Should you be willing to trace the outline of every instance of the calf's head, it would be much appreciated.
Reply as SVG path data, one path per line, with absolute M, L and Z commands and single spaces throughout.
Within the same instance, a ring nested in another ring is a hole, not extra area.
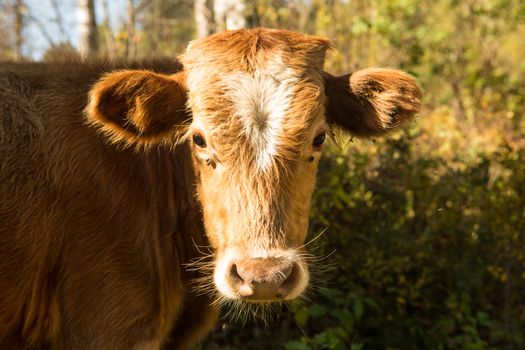
M 196 190 L 203 209 L 204 222 L 209 241 L 215 252 L 214 284 L 224 298 L 254 301 L 287 300 L 299 296 L 308 284 L 309 276 L 303 247 L 308 227 L 308 214 L 318 163 L 326 136 L 333 128 L 341 128 L 351 135 L 367 137 L 380 135 L 413 117 L 419 108 L 421 94 L 413 79 L 403 72 L 389 69 L 367 69 L 336 77 L 323 71 L 324 56 L 330 45 L 326 39 L 277 30 L 255 29 L 224 32 L 191 43 L 181 58 L 185 70 L 169 76 L 143 71 L 122 71 L 106 75 L 92 89 L 87 114 L 89 121 L 100 128 L 112 141 L 132 145 L 190 143 L 197 177 Z

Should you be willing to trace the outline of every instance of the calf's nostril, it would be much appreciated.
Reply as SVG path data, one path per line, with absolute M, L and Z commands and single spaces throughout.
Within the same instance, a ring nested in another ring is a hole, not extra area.
M 230 270 L 230 277 L 232 281 L 236 284 L 240 284 L 244 283 L 244 281 L 242 277 L 240 275 L 238 271 L 237 266 L 236 264 L 233 264 Z
M 286 268 L 286 271 L 283 271 L 283 273 L 286 272 L 286 278 L 285 278 L 280 286 L 280 289 L 283 290 L 291 289 L 298 281 L 300 274 L 298 270 L 298 266 L 295 262 L 293 265 Z
M 243 270 L 238 268 L 237 264 L 232 264 L 230 271 L 230 280 L 240 296 L 245 297 L 250 297 L 253 293 L 252 284 L 251 279 L 247 278 L 247 277 L 242 275 Z
M 294 265 L 292 265 L 287 267 L 283 270 L 279 271 L 279 273 L 282 277 L 284 282 L 289 278 L 292 272 Z

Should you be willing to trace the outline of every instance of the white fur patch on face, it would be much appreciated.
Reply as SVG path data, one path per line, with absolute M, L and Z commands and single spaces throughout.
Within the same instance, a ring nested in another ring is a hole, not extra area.
M 244 131 L 255 149 L 255 161 L 260 170 L 264 170 L 268 168 L 277 152 L 277 147 L 280 133 L 282 133 L 282 122 L 287 110 L 290 105 L 294 89 L 300 79 L 293 70 L 282 63 L 281 58 L 277 57 L 267 63 L 264 70 L 257 70 L 252 74 L 245 72 L 237 72 L 224 76 L 222 80 L 229 98 L 234 104 L 236 113 L 242 122 Z

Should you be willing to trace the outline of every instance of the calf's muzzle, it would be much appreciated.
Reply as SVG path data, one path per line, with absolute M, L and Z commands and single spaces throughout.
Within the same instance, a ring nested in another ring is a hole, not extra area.
M 299 275 L 298 270 L 300 267 L 294 262 L 284 258 L 246 258 L 237 261 L 232 264 L 227 278 L 230 284 L 240 297 L 249 301 L 269 301 L 286 299 L 286 297 L 298 281 Z

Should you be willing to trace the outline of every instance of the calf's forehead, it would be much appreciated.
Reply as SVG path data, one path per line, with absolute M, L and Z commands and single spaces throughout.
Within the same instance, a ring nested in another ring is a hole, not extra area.
M 202 128 L 213 136 L 220 136 L 213 141 L 226 145 L 231 149 L 232 144 L 244 145 L 248 152 L 256 163 L 263 167 L 276 155 L 293 151 L 292 144 L 297 144 L 306 138 L 311 128 L 318 124 L 324 102 L 322 69 L 325 52 L 329 45 L 327 40 L 295 33 L 261 29 L 226 32 L 191 43 L 186 52 L 181 58 L 185 68 L 189 93 L 189 105 L 193 112 L 194 126 Z
M 239 30 L 222 32 L 203 39 L 193 41 L 188 45 L 185 54 L 181 56 L 181 60 L 187 72 L 205 67 L 212 68 L 226 72 L 239 70 L 249 72 L 266 67 L 276 55 L 279 55 L 286 66 L 300 71 L 311 70 L 321 70 L 326 50 L 330 47 L 329 41 L 323 38 L 285 31 L 259 28 L 261 29 Z

